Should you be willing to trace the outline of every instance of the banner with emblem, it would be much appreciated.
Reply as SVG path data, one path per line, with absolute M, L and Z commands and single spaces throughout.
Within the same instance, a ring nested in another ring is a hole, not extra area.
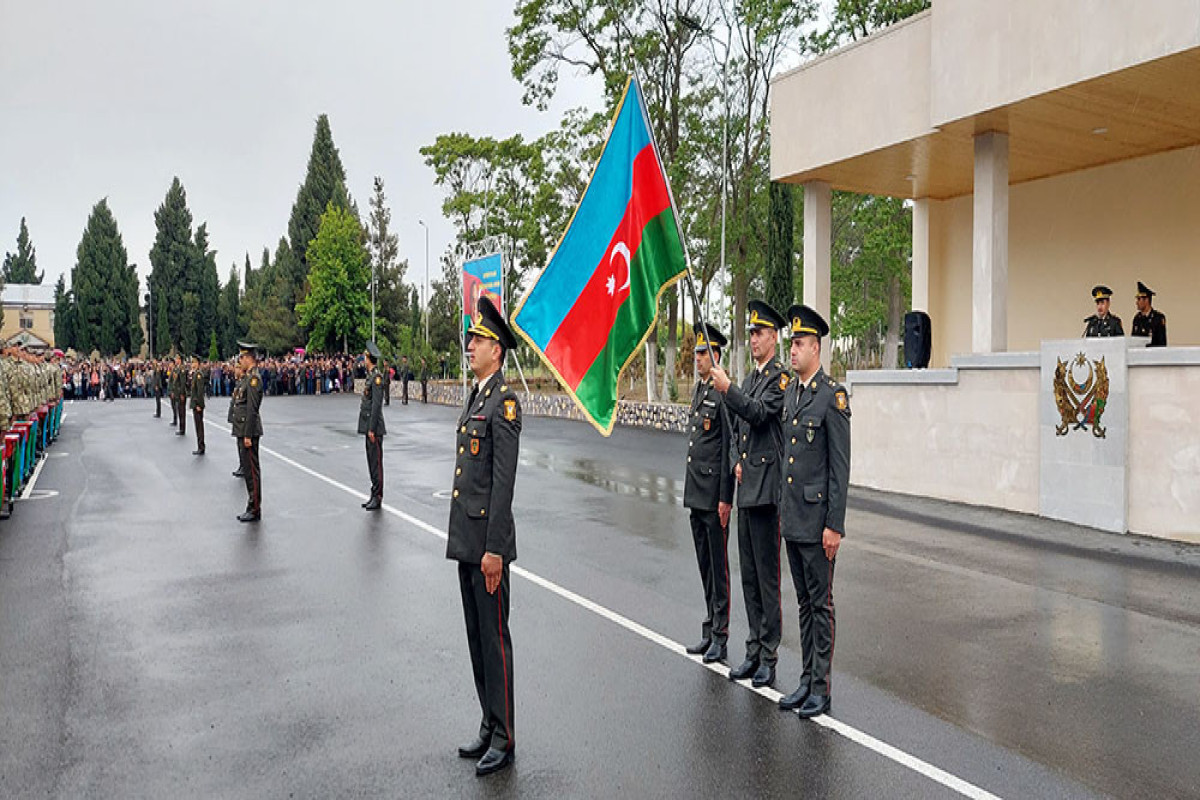
M 487 296 L 500 312 L 504 313 L 503 261 L 502 254 L 497 252 L 463 262 L 462 270 L 462 288 L 463 334 L 479 319 L 478 304 L 481 297 Z

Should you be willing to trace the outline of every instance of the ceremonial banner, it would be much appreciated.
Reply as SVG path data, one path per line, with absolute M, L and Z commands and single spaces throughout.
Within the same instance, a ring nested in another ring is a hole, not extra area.
M 686 273 L 686 262 L 667 183 L 649 127 L 643 99 L 636 81 L 630 81 L 611 125 L 608 139 L 581 201 L 549 263 L 523 297 L 512 317 L 514 329 L 539 355 L 592 424 L 606 437 L 614 426 L 620 376 L 648 336 L 656 320 L 659 295 Z
M 504 310 L 503 285 L 503 264 L 501 254 L 497 253 L 464 262 L 463 267 L 462 285 L 463 333 L 478 319 L 478 302 L 480 297 L 487 296 L 502 314 Z

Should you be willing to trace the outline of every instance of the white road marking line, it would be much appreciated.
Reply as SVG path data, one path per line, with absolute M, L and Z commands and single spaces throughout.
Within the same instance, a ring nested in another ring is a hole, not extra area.
M 973 800 L 1001 800 L 998 796 L 828 715 L 823 715 L 810 720 L 888 759 Z M 681 656 L 723 677 L 727 676 L 728 668 L 718 664 L 703 664 L 701 658 L 687 655 L 685 646 L 589 599 L 516 565 L 511 565 L 511 572 L 671 652 Z M 367 495 L 273 450 L 260 446 L 260 450 L 311 476 L 360 499 L 367 499 Z M 444 541 L 448 538 L 448 533 L 385 503 L 383 510 L 421 530 Z M 784 695 L 771 687 L 755 688 L 747 681 L 735 683 L 775 703 Z M 228 431 L 227 427 L 214 424 L 218 428 Z
M 31 477 L 21 494 L 17 499 L 22 500 L 28 500 L 31 496 L 38 479 L 47 459 L 43 458 L 37 462 Z

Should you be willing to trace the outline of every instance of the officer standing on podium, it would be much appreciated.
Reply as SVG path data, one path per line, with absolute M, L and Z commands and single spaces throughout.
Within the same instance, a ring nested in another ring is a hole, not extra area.
M 779 701 L 782 710 L 798 710 L 801 717 L 813 717 L 830 711 L 830 674 L 836 631 L 832 588 L 836 555 L 844 534 L 850 460 L 850 409 L 846 389 L 826 376 L 821 365 L 821 341 L 830 328 L 818 312 L 802 304 L 788 309 L 791 322 L 791 364 L 795 377 L 784 394 L 784 479 L 780 509 L 782 533 L 798 601 L 803 667 L 799 688 Z
M 731 460 L 737 487 L 739 559 L 749 630 L 744 663 L 729 672 L 730 681 L 751 678 L 753 687 L 773 685 L 778 646 L 781 638 L 779 501 L 781 480 L 782 436 L 781 413 L 783 399 L 790 377 L 776 356 L 779 332 L 787 326 L 783 317 L 766 302 L 754 299 L 748 303 L 751 353 L 757 366 L 744 379 L 741 388 L 732 385 L 724 370 L 715 365 L 712 371 L 714 389 L 725 395 L 727 409 L 736 417 L 731 449 Z
M 724 397 L 712 387 L 711 369 L 718 361 L 728 340 L 714 326 L 696 323 L 695 368 L 699 378 L 692 400 L 688 450 L 685 473 L 684 506 L 690 510 L 690 522 L 706 604 L 701 642 L 686 649 L 690 655 L 702 655 L 704 664 L 727 659 L 727 647 L 730 601 L 727 544 L 727 534 L 733 496 L 733 474 L 729 467 L 730 424 Z
M 515 750 L 513 722 L 513 648 L 509 628 L 510 596 L 509 564 L 516 558 L 515 526 L 511 509 L 519 456 L 521 417 L 520 403 L 500 372 L 506 353 L 517 344 L 501 313 L 484 297 L 479 302 L 480 317 L 468 331 L 467 353 L 476 381 L 458 420 L 458 445 L 449 521 L 447 558 L 458 562 L 458 574 L 475 685 L 482 714 L 477 738 L 457 750 L 461 758 L 477 759 L 477 777 L 497 772 L 511 765 Z

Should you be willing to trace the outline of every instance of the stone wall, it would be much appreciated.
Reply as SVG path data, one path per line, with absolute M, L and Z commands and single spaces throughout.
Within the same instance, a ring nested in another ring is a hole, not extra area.
M 618 406 L 617 425 L 645 428 L 683 433 L 688 422 L 688 406 L 668 403 L 622 402 Z M 534 394 L 528 397 L 519 391 L 523 414 L 584 421 L 584 417 L 570 397 L 559 394 Z M 460 407 L 464 400 L 461 382 L 431 381 L 428 385 L 428 401 L 435 404 Z M 420 402 L 421 390 L 419 382 L 410 382 L 410 402 Z M 393 399 L 399 398 L 402 393 L 401 383 L 393 382 L 391 389 Z

